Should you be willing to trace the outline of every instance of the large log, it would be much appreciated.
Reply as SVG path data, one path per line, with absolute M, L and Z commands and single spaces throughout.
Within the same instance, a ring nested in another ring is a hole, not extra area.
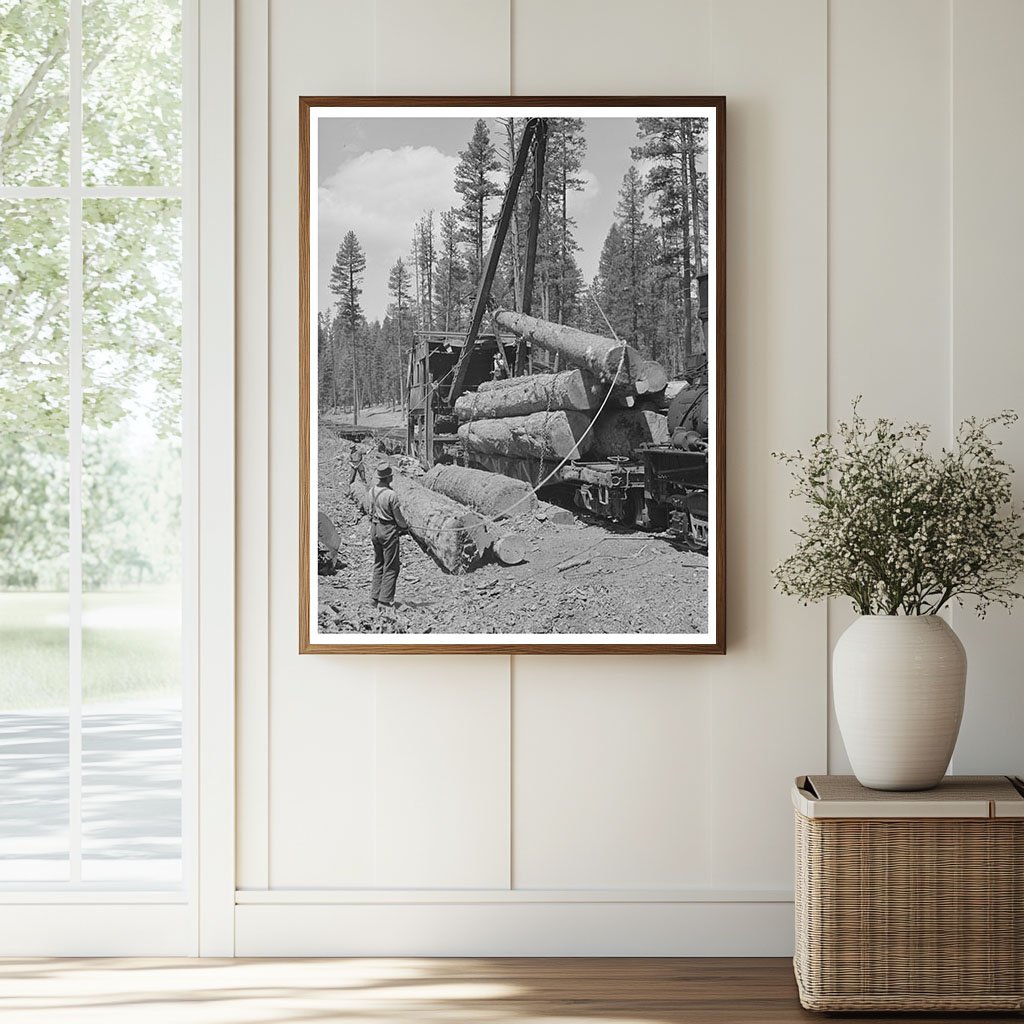
M 473 467 L 510 477 L 528 484 L 532 487 L 538 486 L 552 471 L 555 464 L 548 462 L 542 464 L 539 460 L 504 456 L 470 451 L 469 456 Z M 561 469 L 549 483 L 558 483 L 561 477 Z
M 617 379 L 618 384 L 632 386 L 642 376 L 644 360 L 637 350 L 624 343 L 512 311 L 502 310 L 497 313 L 495 318 L 498 324 L 554 355 L 560 356 L 564 362 L 589 371 L 605 384 Z
M 532 413 L 557 410 L 589 412 L 599 407 L 607 392 L 607 387 L 601 385 L 589 374 L 579 368 L 555 374 L 539 374 L 510 378 L 499 387 L 486 388 L 482 386 L 478 391 L 461 395 L 455 403 L 455 413 L 461 421 L 528 415 Z
M 503 388 L 515 385 L 524 378 L 521 376 L 513 376 L 494 379 L 488 379 L 480 383 L 477 387 L 477 391 L 484 391 L 499 390 Z
M 514 534 L 510 534 L 498 538 L 493 542 L 492 549 L 496 560 L 503 565 L 510 566 L 520 564 L 526 560 L 526 545 L 522 538 Z
M 460 425 L 459 436 L 469 451 L 522 458 L 553 460 L 582 457 L 591 446 L 590 435 L 586 433 L 590 420 L 588 416 L 579 412 L 558 411 L 549 413 L 539 412 L 524 416 L 480 420 Z
M 605 413 L 594 423 L 594 452 L 607 457 L 630 457 L 638 446 L 645 443 L 669 443 L 669 434 L 666 415 L 640 408 L 627 410 L 617 410 Z
M 392 487 L 400 499 L 401 510 L 415 539 L 443 568 L 453 573 L 465 572 L 481 564 L 490 548 L 492 540 L 485 521 L 478 513 L 423 485 L 400 474 L 394 473 Z M 369 452 L 360 463 L 361 482 L 367 492 L 375 479 L 377 465 L 388 460 Z M 364 499 L 368 505 L 368 492 Z M 353 494 L 358 493 L 353 485 Z
M 668 383 L 668 376 L 661 364 L 653 360 L 645 360 L 642 365 L 641 372 L 635 386 L 637 393 L 647 396 L 664 392 Z
M 629 408 L 635 404 L 637 393 L 633 383 L 617 383 L 607 398 L 607 404 L 616 407 Z M 487 380 L 478 385 L 477 393 L 484 392 L 490 393 L 520 386 L 527 377 L 521 376 Z M 599 401 L 604 402 L 607 389 L 603 383 L 596 380 L 592 374 L 585 370 L 579 370 L 588 388 L 596 388 L 601 397 Z M 560 376 L 554 373 L 542 374 L 532 374 L 533 379 Z M 489 394 L 488 401 L 501 401 L 497 397 Z M 562 373 L 571 373 L 574 371 L 570 370 Z
M 672 401 L 678 394 L 690 387 L 689 382 L 684 380 L 673 380 L 668 382 L 664 391 L 661 395 L 662 399 L 667 403 Z
M 669 381 L 663 391 L 646 395 L 636 403 L 635 407 L 652 411 L 667 412 L 673 400 L 682 392 L 689 389 L 690 385 L 684 381 Z
M 491 518 L 498 519 L 533 509 L 537 502 L 530 485 L 503 475 L 460 466 L 437 464 L 422 478 L 422 483 L 432 490 L 438 492 Z

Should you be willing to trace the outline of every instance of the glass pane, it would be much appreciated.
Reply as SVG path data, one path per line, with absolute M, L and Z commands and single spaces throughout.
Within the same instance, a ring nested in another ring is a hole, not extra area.
M 67 206 L 63 200 L 0 200 L 0 881 L 68 879 L 68 767 L 68 363 L 67 350 L 68 290 Z
M 69 113 L 68 0 L 0 0 L 0 185 L 66 185 L 68 176 L 68 119 Z
M 91 200 L 84 203 L 83 497 L 83 881 L 179 882 L 181 835 L 181 214 L 177 200 Z
M 150 185 L 174 186 L 181 181 L 182 109 L 182 0 L 83 0 L 83 172 L 85 184 Z

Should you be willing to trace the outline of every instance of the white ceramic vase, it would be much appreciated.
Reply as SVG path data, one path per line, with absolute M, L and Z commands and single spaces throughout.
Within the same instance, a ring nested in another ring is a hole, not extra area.
M 963 714 L 967 661 L 963 646 L 949 625 L 938 616 L 871 616 L 860 616 L 840 638 L 833 653 L 833 692 L 836 714 L 853 770 L 862 785 L 878 790 L 921 790 L 935 787 L 943 778 L 953 753 Z

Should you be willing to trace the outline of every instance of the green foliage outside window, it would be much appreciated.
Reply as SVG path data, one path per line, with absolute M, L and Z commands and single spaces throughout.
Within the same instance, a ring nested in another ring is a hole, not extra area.
M 178 199 L 89 198 L 83 200 L 82 363 L 83 582 L 87 588 L 172 582 L 179 576 L 181 481 L 181 213 Z M 69 199 L 32 197 L 0 200 L 0 588 L 64 589 L 67 585 L 69 444 Z M 82 10 L 82 184 L 179 187 L 181 180 L 181 0 L 84 0 Z M 0 0 L 0 185 L 68 187 L 69 61 L 67 0 Z

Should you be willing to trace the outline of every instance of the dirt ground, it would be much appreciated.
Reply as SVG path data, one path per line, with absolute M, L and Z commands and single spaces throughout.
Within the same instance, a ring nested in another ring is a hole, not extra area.
M 389 406 L 371 406 L 360 411 L 359 425 L 369 427 L 404 427 L 407 418 L 401 407 L 393 408 Z M 351 425 L 353 420 L 351 412 L 325 416 L 322 420 L 328 423 L 346 424 Z
M 519 633 L 523 634 L 702 633 L 707 629 L 708 557 L 680 549 L 660 535 L 618 528 L 597 517 L 577 515 L 572 525 L 559 525 L 528 511 L 507 522 L 508 531 L 517 533 L 526 541 L 527 562 L 510 568 L 492 562 L 464 575 L 448 574 L 409 535 L 402 538 L 402 566 L 394 610 L 381 612 L 370 607 L 368 596 L 373 563 L 368 521 L 348 493 L 349 442 L 332 437 L 327 429 L 319 431 L 319 507 L 337 528 L 341 541 L 333 569 L 321 567 L 318 592 L 320 630 L 327 633 Z

